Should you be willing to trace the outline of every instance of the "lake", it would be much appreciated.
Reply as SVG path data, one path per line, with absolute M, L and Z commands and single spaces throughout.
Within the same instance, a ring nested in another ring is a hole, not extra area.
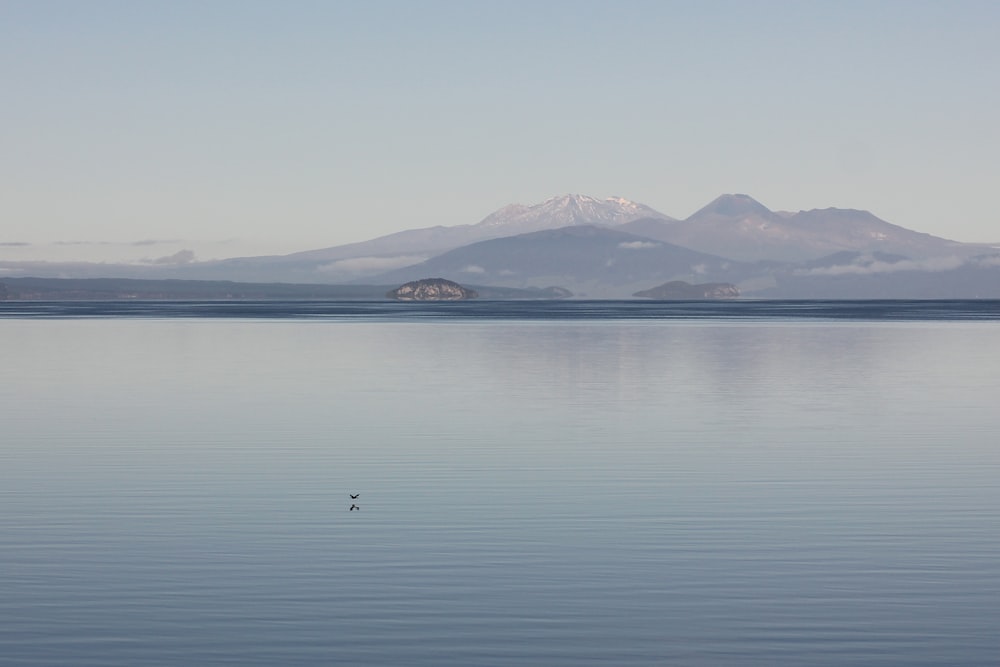
M 739 303 L 666 304 L 622 302 L 404 304 L 386 303 L 0 303 L 0 332 L 6 380 L 0 387 L 0 666 L 353 665 L 995 665 L 1000 654 L 1000 447 L 1000 306 L 997 302 Z

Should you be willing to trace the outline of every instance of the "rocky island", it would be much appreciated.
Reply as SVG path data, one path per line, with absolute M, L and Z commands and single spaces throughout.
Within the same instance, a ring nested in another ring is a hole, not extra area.
M 471 299 L 478 297 L 478 292 L 468 289 L 450 280 L 439 278 L 429 278 L 409 282 L 386 293 L 387 298 L 403 301 L 450 301 Z

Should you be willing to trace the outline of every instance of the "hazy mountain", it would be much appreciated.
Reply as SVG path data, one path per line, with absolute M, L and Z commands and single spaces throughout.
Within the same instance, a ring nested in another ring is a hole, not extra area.
M 479 241 L 530 232 L 576 225 L 618 225 L 642 218 L 667 222 L 673 219 L 647 206 L 621 198 L 598 199 L 582 195 L 567 194 L 549 199 L 535 205 L 512 204 L 499 209 L 476 224 L 431 227 L 404 231 L 376 238 L 368 241 L 268 258 L 251 258 L 255 264 L 268 267 L 271 272 L 277 269 L 296 272 L 297 279 L 302 277 L 301 269 L 307 265 L 325 281 L 355 279 L 418 263 L 445 251 Z M 219 262 L 226 269 L 239 269 L 247 260 L 243 258 Z
M 475 224 L 407 230 L 363 242 L 282 256 L 237 258 L 223 261 L 136 265 L 0 262 L 0 275 L 75 278 L 124 278 L 222 280 L 259 283 L 382 284 L 393 286 L 421 278 L 444 277 L 487 294 L 487 285 L 502 289 L 555 286 L 571 290 L 577 297 L 623 298 L 676 279 L 692 283 L 725 282 L 737 284 L 743 297 L 837 298 L 949 296 L 958 297 L 1000 296 L 1000 257 L 994 248 L 959 243 L 890 224 L 865 211 L 834 208 L 794 212 L 774 212 L 747 195 L 722 195 L 684 220 L 673 219 L 646 206 L 620 198 L 600 199 L 579 195 L 563 195 L 532 206 L 513 204 L 502 208 Z
M 463 284 L 497 285 L 523 288 L 557 286 L 569 289 L 577 297 L 602 298 L 627 298 L 635 291 L 672 280 L 686 279 L 694 282 L 733 281 L 756 275 L 760 268 L 608 228 L 591 225 L 577 225 L 478 242 L 448 252 L 416 265 L 365 278 L 378 283 L 401 283 L 429 276 L 439 276 Z
M 832 208 L 793 213 L 772 211 L 747 195 L 736 194 L 721 196 L 683 221 L 669 222 L 652 219 L 637 220 L 620 226 L 623 230 L 705 252 L 744 261 L 773 260 L 798 262 L 818 258 L 841 251 L 880 252 L 900 254 L 916 258 L 950 255 L 966 256 L 984 252 L 982 248 L 912 231 L 883 221 L 867 211 Z
M 662 221 L 673 220 L 647 206 L 621 198 L 598 199 L 586 196 L 570 194 L 552 198 L 535 205 L 512 204 L 502 208 L 475 224 L 432 227 L 402 231 L 362 242 L 278 256 L 245 257 L 174 265 L 124 265 L 88 263 L 0 262 L 0 269 L 6 268 L 8 274 L 44 277 L 125 277 L 155 279 L 233 280 L 251 282 L 334 283 L 356 282 L 395 269 L 413 265 L 452 249 L 480 241 L 529 232 L 575 225 L 618 225 L 641 218 Z

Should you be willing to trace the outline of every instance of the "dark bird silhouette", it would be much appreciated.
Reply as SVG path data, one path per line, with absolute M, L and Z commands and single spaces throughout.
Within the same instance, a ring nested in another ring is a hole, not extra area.
M 351 499 L 353 500 L 358 498 L 360 494 L 349 494 Z
M 356 510 L 360 510 L 360 507 L 355 504 L 352 504 L 349 510 L 350 511 Z

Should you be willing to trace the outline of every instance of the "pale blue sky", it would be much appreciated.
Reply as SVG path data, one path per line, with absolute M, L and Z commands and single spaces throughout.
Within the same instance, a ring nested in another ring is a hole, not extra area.
M 200 257 L 258 251 L 286 252 L 359 241 L 406 228 L 474 223 L 508 202 L 534 203 L 564 193 L 627 197 L 682 218 L 723 192 L 747 192 L 772 209 L 863 208 L 904 227 L 965 241 L 1000 241 L 1000 216 L 994 202 L 1000 176 L 1000 3 L 992 2 L 557 1 L 423 2 L 80 1 L 0 0 L 0 243 L 172 241 L 196 249 Z

